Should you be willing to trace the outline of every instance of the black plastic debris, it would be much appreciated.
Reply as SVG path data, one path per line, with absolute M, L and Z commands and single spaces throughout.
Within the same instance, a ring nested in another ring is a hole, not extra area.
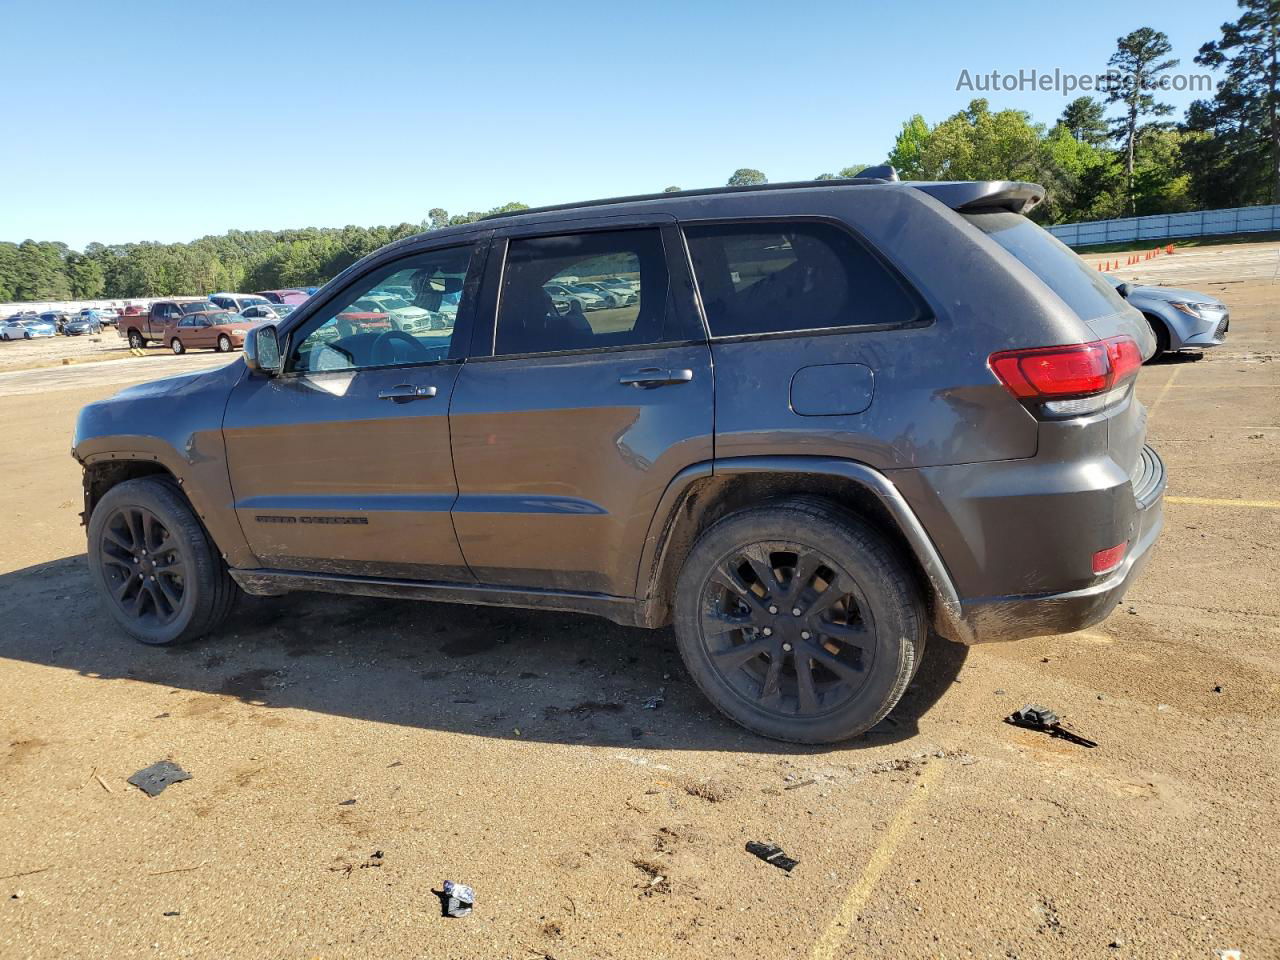
M 128 779 L 129 783 L 139 788 L 152 797 L 158 796 L 168 785 L 192 779 L 192 775 L 187 772 L 173 762 L 165 760 L 137 772 Z
M 775 845 L 758 843 L 750 840 L 746 845 L 746 850 L 760 859 L 789 873 L 798 865 L 798 860 L 785 856 L 781 848 Z
M 449 881 L 445 881 L 443 885 L 443 892 L 441 896 L 444 916 L 459 918 L 471 914 L 474 904 L 474 891 L 470 886 Z
M 657 694 L 646 699 L 643 704 L 643 709 L 652 710 L 657 710 L 665 703 L 665 687 L 660 689 Z
M 1097 746 L 1096 742 L 1083 737 L 1063 727 L 1061 719 L 1051 710 L 1040 705 L 1029 704 L 1006 717 L 1004 722 L 1023 728 L 1046 733 L 1054 737 L 1088 748 L 1093 748 Z

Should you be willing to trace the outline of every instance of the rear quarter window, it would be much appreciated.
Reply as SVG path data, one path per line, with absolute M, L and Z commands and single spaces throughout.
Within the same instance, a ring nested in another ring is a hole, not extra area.
M 685 225 L 685 233 L 712 337 L 722 337 L 874 325 L 901 325 L 926 319 L 929 312 L 920 298 L 896 272 L 851 234 L 833 224 L 799 221 L 760 221 L 750 222 Z
M 1082 319 L 1089 320 L 1112 315 L 1126 310 L 1126 303 L 1100 272 L 1091 269 L 1069 248 L 1047 231 L 1021 215 L 1009 212 L 962 213 L 963 218 L 987 235 L 1029 269 L 1073 311 Z

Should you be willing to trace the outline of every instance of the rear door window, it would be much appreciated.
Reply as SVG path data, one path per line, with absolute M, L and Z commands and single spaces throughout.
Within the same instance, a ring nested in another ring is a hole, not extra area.
M 962 214 L 966 220 L 992 239 L 1029 269 L 1083 320 L 1090 320 L 1113 315 L 1126 309 L 1126 303 L 1100 272 L 1091 269 L 1072 251 L 1054 236 L 1020 214 L 1002 211 Z
M 898 274 L 852 235 L 832 224 L 813 222 L 759 221 L 690 225 L 684 228 L 711 335 L 721 337 L 873 325 L 898 325 L 926 319 L 929 312 L 919 297 Z
M 494 355 L 530 354 L 569 350 L 651 344 L 663 340 L 669 281 L 661 232 L 656 227 L 581 233 L 513 239 L 509 243 L 500 296 Z M 619 275 L 628 278 L 627 292 L 612 292 L 598 287 L 598 279 Z

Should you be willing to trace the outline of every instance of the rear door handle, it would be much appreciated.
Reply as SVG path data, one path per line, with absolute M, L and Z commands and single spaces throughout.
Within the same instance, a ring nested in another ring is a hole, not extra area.
M 620 384 L 644 388 L 690 382 L 693 378 L 693 371 L 689 369 L 670 369 L 647 368 L 631 373 L 622 375 L 619 379 Z
M 436 396 L 438 389 L 434 386 L 417 386 L 409 384 L 402 384 L 379 392 L 378 398 L 392 400 L 399 403 L 403 403 L 422 398 L 430 398 Z

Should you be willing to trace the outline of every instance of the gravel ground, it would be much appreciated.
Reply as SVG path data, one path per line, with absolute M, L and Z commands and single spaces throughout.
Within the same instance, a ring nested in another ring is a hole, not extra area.
M 1232 338 L 1222 349 L 1145 368 L 1139 383 L 1153 440 L 1170 469 L 1166 534 L 1144 577 L 1110 618 L 1090 631 L 967 650 L 936 641 L 903 705 L 869 737 L 832 749 L 804 749 L 759 740 L 718 718 L 684 676 L 670 637 L 578 616 L 302 595 L 244 602 L 221 635 L 179 650 L 149 649 L 124 639 L 100 608 L 85 573 L 78 470 L 66 452 L 77 408 L 123 383 L 215 363 L 215 357 L 146 358 L 0 376 L 0 469 L 6 493 L 0 536 L 0 957 L 387 957 L 636 958 L 775 957 L 1212 958 L 1216 949 L 1241 948 L 1246 959 L 1280 957 L 1280 825 L 1276 759 L 1280 754 L 1280 416 L 1275 243 L 1179 252 L 1122 273 L 1217 292 L 1233 307 Z M 1001 717 L 1030 700 L 1053 706 L 1100 747 L 1088 750 L 1002 724 Z M 135 771 L 168 757 L 193 775 L 152 800 L 125 781 Z M 470 918 L 443 920 L 435 893 L 446 878 L 473 884 L 479 900 Z M 776 842 L 801 863 L 789 875 L 746 854 L 746 840 Z

